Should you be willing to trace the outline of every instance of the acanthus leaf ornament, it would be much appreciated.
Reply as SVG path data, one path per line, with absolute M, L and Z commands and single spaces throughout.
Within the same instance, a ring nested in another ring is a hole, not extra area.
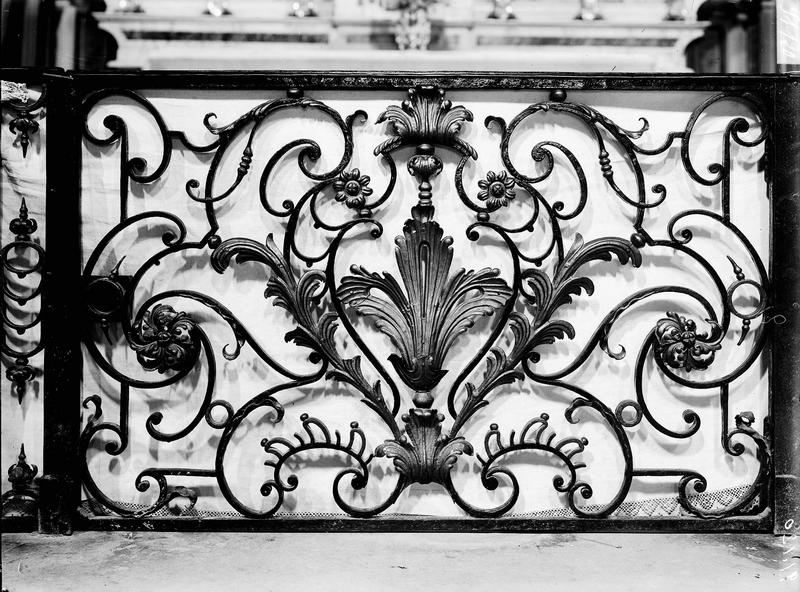
M 474 120 L 471 111 L 461 105 L 453 106 L 451 101 L 445 98 L 445 92 L 439 88 L 423 86 L 408 90 L 408 99 L 403 101 L 400 107 L 390 106 L 378 117 L 377 123 L 388 121 L 393 137 L 379 144 L 374 150 L 375 155 L 391 152 L 403 146 L 440 145 L 452 148 L 464 155 L 477 159 L 477 152 L 473 147 L 458 137 L 464 123 Z
M 667 317 L 659 320 L 655 329 L 655 335 L 657 342 L 656 353 L 664 363 L 673 368 L 687 371 L 707 369 L 714 360 L 715 352 L 721 349 L 722 334 L 721 327 L 715 322 L 711 320 L 706 320 L 712 327 L 712 334 L 698 332 L 695 321 L 682 316 L 674 312 L 667 312 Z
M 676 432 L 658 423 L 641 391 L 642 370 L 637 366 L 635 396 L 612 409 L 599 397 L 566 381 L 599 348 L 614 360 L 625 357 L 625 350 L 610 351 L 610 328 L 633 306 L 651 296 L 671 292 L 694 298 L 712 319 L 712 336 L 697 332 L 694 322 L 669 312 L 640 350 L 637 365 L 643 366 L 654 348 L 658 371 L 672 379 L 669 368 L 702 370 L 711 365 L 732 311 L 732 286 L 719 316 L 706 297 L 683 285 L 643 289 L 614 305 L 567 366 L 545 375 L 541 359 L 557 341 L 587 336 L 585 327 L 574 326 L 567 305 L 596 291 L 583 266 L 596 260 L 641 267 L 643 247 L 671 248 L 696 259 L 713 277 L 713 267 L 669 226 L 666 239 L 645 211 L 659 207 L 667 191 L 656 184 L 657 201 L 646 201 L 644 173 L 635 154 L 660 155 L 678 140 L 688 146 L 691 128 L 670 135 L 663 148 L 644 149 L 634 143 L 648 128 L 628 132 L 589 106 L 567 101 L 565 91 L 554 91 L 550 101 L 529 106 L 508 124 L 490 116 L 499 125 L 502 168 L 485 174 L 474 202 L 463 188 L 461 173 L 478 155 L 459 135 L 474 116 L 464 105 L 453 106 L 440 88 L 417 87 L 400 106 L 389 106 L 377 120 L 388 123 L 388 137 L 374 151 L 389 166 L 390 180 L 382 196 L 371 202 L 370 178 L 354 167 L 352 124 L 358 115 L 345 116 L 292 88 L 287 98 L 270 100 L 222 127 L 205 126 L 219 141 L 196 147 L 162 125 L 166 146 L 179 139 L 192 153 L 214 153 L 202 198 L 197 183 L 187 182 L 187 191 L 206 211 L 210 227 L 199 243 L 182 243 L 187 234 L 179 223 L 161 212 L 143 216 L 166 218 L 178 228 L 159 257 L 192 248 L 209 249 L 212 269 L 222 274 L 232 262 L 259 262 L 269 269 L 263 296 L 287 312 L 293 325 L 283 339 L 305 350 L 314 369 L 292 370 L 276 360 L 229 310 L 209 296 L 188 290 L 172 290 L 167 296 L 194 299 L 227 322 L 236 337 L 236 351 L 221 353 L 231 361 L 247 346 L 281 378 L 237 408 L 215 389 L 211 370 L 206 395 L 192 424 L 180 433 L 162 434 L 147 426 L 153 438 L 174 442 L 203 421 L 221 433 L 214 468 L 143 472 L 159 484 L 159 501 L 134 517 L 158 510 L 173 493 L 192 502 L 191 493 L 167 485 L 168 474 L 215 478 L 230 506 L 249 518 L 269 518 L 283 508 L 284 495 L 299 486 L 289 460 L 310 450 L 328 450 L 350 463 L 333 481 L 333 498 L 340 509 L 355 517 L 375 516 L 393 505 L 411 483 L 439 483 L 468 515 L 494 519 L 512 510 L 523 488 L 506 462 L 514 452 L 548 453 L 562 467 L 552 483 L 577 517 L 610 517 L 625 500 L 632 480 L 639 476 L 683 477 L 677 485 L 681 507 L 699 517 L 703 512 L 686 501 L 688 483 L 706 487 L 698 472 L 635 467 L 628 432 L 645 423 L 672 438 L 690 437 L 700 426 L 692 412 L 683 413 L 690 429 Z M 294 439 L 267 432 L 262 443 L 269 472 L 260 492 L 271 500 L 266 509 L 252 509 L 238 499 L 225 474 L 226 448 L 253 410 L 272 410 L 276 424 L 283 419 L 280 394 L 308 387 L 327 393 L 323 381 L 343 382 L 343 391 L 355 391 L 383 424 L 376 433 L 351 420 L 349 437 L 304 412 Z M 631 240 L 614 236 L 586 239 L 561 223 L 579 218 L 587 202 L 589 186 L 576 152 L 555 141 L 538 142 L 530 153 L 540 173 L 525 177 L 509 157 L 510 136 L 529 115 L 550 110 L 582 121 L 597 145 L 603 179 L 635 214 Z M 569 424 L 581 422 L 585 411 L 606 422 L 623 456 L 624 474 L 618 493 L 605 505 L 578 506 L 575 500 L 592 498 L 592 486 L 577 479 L 587 439 L 570 434 L 559 440 L 549 429 L 549 414 L 543 413 L 506 435 L 481 411 L 494 401 L 490 396 L 502 385 L 534 397 L 544 388 L 571 393 L 564 416 Z M 269 157 L 258 184 L 263 211 L 283 225 L 265 240 L 222 236 L 234 226 L 218 223 L 259 161 L 258 131 L 273 111 L 300 107 L 328 116 L 342 132 L 344 154 L 330 170 L 321 170 L 323 148 L 308 138 L 293 139 Z M 164 304 L 156 294 L 133 319 L 132 345 L 146 369 L 179 372 L 147 386 L 157 389 L 201 361 L 213 365 L 211 343 L 196 321 Z M 457 153 L 456 194 L 478 217 L 465 233 L 478 249 L 488 233 L 503 251 L 505 271 L 473 265 L 453 271 L 454 241 L 435 217 L 432 180 L 446 171 L 439 148 Z M 344 242 L 362 240 L 353 229 L 369 229 L 373 240 L 383 236 L 381 205 L 396 195 L 396 159 L 404 159 L 408 172 L 418 180 L 418 196 L 395 242 L 396 273 L 336 259 Z M 494 508 L 475 508 L 459 496 L 450 472 L 457 463 L 472 464 L 486 489 L 510 495 Z M 298 148 L 297 167 L 310 185 L 301 198 L 284 199 L 280 208 L 272 204 L 272 174 Z M 574 208 L 550 201 L 534 186 L 566 162 L 577 176 L 580 192 Z M 372 474 L 397 477 L 394 490 L 374 507 L 360 508 L 341 496 L 340 487 L 364 490 Z M 100 396 L 95 397 L 96 414 L 81 437 L 84 454 L 97 431 L 111 431 L 110 454 L 120 453 L 127 443 L 128 424 L 99 423 Z M 467 342 L 480 345 L 445 393 L 452 425 L 434 404 L 453 368 L 447 355 Z M 736 417 L 736 430 L 722 432 L 727 452 L 736 455 L 741 448 L 729 438 L 749 436 L 757 445 L 763 473 L 766 441 L 752 427 L 754 415 L 747 411 Z M 348 310 L 365 318 L 388 339 L 392 352 L 383 360 L 372 351 Z M 615 183 L 610 154 L 620 151 L 635 176 L 637 196 L 630 197 Z M 246 141 L 233 180 L 221 193 L 214 190 L 228 146 L 240 146 Z M 306 253 L 297 243 L 303 228 L 312 226 L 328 239 L 324 253 Z M 332 200 L 359 213 L 353 220 L 329 222 L 317 204 Z M 461 433 L 471 420 L 470 429 L 483 430 L 485 455 L 472 462 L 476 446 Z M 121 375 L 120 413 L 127 422 L 128 387 L 142 384 Z M 521 245 L 543 226 L 544 247 L 532 256 Z M 532 214 L 510 229 L 503 219 L 516 217 L 522 203 Z M 726 141 L 744 146 L 737 123 Z M 768 305 L 764 297 L 756 309 L 735 316 L 759 316 Z M 716 179 L 706 180 L 712 186 L 729 173 L 728 160 Z M 690 388 L 704 388 L 704 384 L 678 375 Z M 726 388 L 733 379 L 723 378 L 714 385 Z M 506 207 L 510 209 L 491 219 L 489 213 Z M 487 319 L 480 336 L 474 324 Z M 713 100 L 692 114 L 693 122 Z M 733 230 L 729 215 L 719 219 Z M 129 226 L 125 218 L 113 233 Z M 533 388 L 517 389 L 518 380 Z M 410 400 L 402 416 L 401 403 Z
M 557 309 L 572 302 L 572 298 L 584 292 L 592 296 L 595 284 L 587 277 L 573 277 L 584 264 L 597 260 L 610 261 L 614 254 L 622 265 L 629 263 L 634 267 L 639 267 L 642 262 L 641 254 L 637 247 L 629 241 L 613 237 L 599 238 L 585 244 L 581 235 L 577 232 L 572 246 L 555 270 L 552 278 L 543 271 L 533 268 L 522 273 L 523 286 L 522 297 L 530 308 L 532 319 L 517 310 L 508 314 L 508 325 L 515 343 L 509 352 L 495 346 L 490 350 L 491 356 L 486 359 L 486 369 L 480 383 L 465 382 L 467 396 L 461 409 L 457 414 L 451 433 L 455 434 L 479 410 L 488 404 L 486 397 L 497 387 L 534 374 L 532 368 L 540 359 L 538 348 L 566 338 L 571 339 L 575 337 L 575 329 L 569 321 L 551 318 Z M 454 410 L 451 399 L 451 412 Z
M 256 261 L 266 265 L 273 273 L 268 281 L 264 296 L 273 299 L 275 305 L 286 310 L 298 326 L 285 335 L 285 340 L 313 351 L 309 359 L 313 364 L 323 361 L 330 366 L 326 377 L 351 385 L 363 396 L 363 402 L 372 409 L 391 427 L 394 434 L 399 435 L 400 431 L 381 391 L 381 381 L 370 383 L 362 372 L 360 355 L 345 359 L 337 349 L 334 336 L 338 326 L 338 316 L 332 312 L 323 312 L 320 300 L 321 288 L 325 282 L 325 275 L 319 270 L 307 270 L 297 279 L 295 272 L 279 250 L 271 233 L 262 245 L 250 239 L 239 238 L 226 240 L 217 246 L 211 256 L 212 267 L 219 273 L 223 273 L 235 256 L 237 263 Z
M 194 363 L 199 351 L 198 343 L 195 336 L 196 324 L 187 313 L 175 311 L 170 305 L 158 304 L 149 311 L 145 311 L 142 317 L 134 326 L 130 346 L 136 353 L 138 361 L 148 371 L 157 370 L 160 374 L 170 370 L 184 370 L 191 367 Z
M 478 317 L 491 315 L 505 304 L 511 293 L 511 288 L 499 275 L 499 269 L 484 268 L 478 271 L 461 269 L 450 275 L 453 255 L 452 238 L 446 237 L 438 222 L 413 218 L 406 221 L 402 235 L 396 238 L 396 259 L 405 292 L 391 273 L 373 273 L 360 266 L 351 266 L 351 275 L 343 278 L 338 291 L 340 299 L 362 315 L 373 318 L 377 329 L 388 336 L 397 351 L 389 356 L 389 360 L 404 382 L 416 392 L 414 403 L 426 409 L 432 402 L 431 391 L 446 373 L 442 368 L 445 357 L 459 336 L 470 329 Z
M 402 418 L 406 426 L 404 437 L 398 440 L 387 440 L 376 449 L 376 456 L 391 458 L 395 467 L 408 483 L 418 483 L 425 484 L 433 482 L 443 485 L 447 485 L 450 471 L 461 455 L 473 455 L 473 446 L 462 437 L 448 438 L 441 438 L 441 424 L 444 420 L 444 416 L 436 410 L 428 409 L 411 409 Z

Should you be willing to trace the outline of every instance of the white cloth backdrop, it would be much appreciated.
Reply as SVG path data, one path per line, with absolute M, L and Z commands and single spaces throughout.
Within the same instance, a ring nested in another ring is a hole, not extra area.
M 218 432 L 203 422 L 187 437 L 174 443 L 155 443 L 144 430 L 145 419 L 156 410 L 164 413 L 161 431 L 179 430 L 198 409 L 207 376 L 200 369 L 176 386 L 157 390 L 131 389 L 130 446 L 119 458 L 106 455 L 99 437 L 90 456 L 90 468 L 104 491 L 115 500 L 147 504 L 154 492 L 136 492 L 135 476 L 147 466 L 213 468 Z M 705 474 L 711 491 L 749 484 L 758 470 L 751 445 L 744 456 L 733 458 L 721 450 L 718 390 L 688 390 L 664 380 L 650 360 L 645 375 L 645 393 L 652 412 L 664 425 L 680 431 L 687 427 L 681 416 L 687 407 L 697 412 L 703 423 L 697 435 L 681 441 L 661 435 L 645 421 L 629 431 L 636 468 L 687 468 Z M 263 297 L 268 272 L 258 264 L 235 265 L 221 276 L 209 268 L 207 251 L 168 257 L 141 281 L 137 302 L 166 289 L 192 288 L 217 298 L 243 320 L 265 350 L 293 369 L 311 370 L 306 351 L 284 341 L 283 335 L 294 327 L 285 313 Z M 258 488 L 269 476 L 261 439 L 301 431 L 299 415 L 306 412 L 345 434 L 351 421 L 360 421 L 371 450 L 390 434 L 351 389 L 327 381 L 277 395 L 287 412 L 283 421 L 275 426 L 267 413 L 255 413 L 238 429 L 225 460 L 235 495 L 256 509 L 264 503 Z M 488 424 L 496 421 L 505 434 L 545 411 L 557 436 L 586 436 L 590 443 L 582 456 L 588 467 L 580 473 L 595 489 L 590 505 L 611 501 L 620 484 L 623 462 L 616 438 L 595 412 L 583 409 L 575 426 L 563 419 L 571 393 L 524 382 L 503 387 L 467 426 L 466 435 L 481 453 Z M 542 370 L 558 370 L 577 354 L 613 304 L 632 292 L 649 286 L 675 284 L 697 289 L 722 310 L 713 285 L 698 264 L 667 249 L 645 248 L 642 269 L 602 262 L 589 264 L 582 272 L 596 283 L 595 295 L 580 297 L 557 314 L 575 325 L 577 338 L 540 348 Z M 252 171 L 231 196 L 216 206 L 221 238 L 246 237 L 263 242 L 268 233 L 283 237 L 284 226 L 259 206 L 258 179 L 269 157 L 289 140 L 307 136 L 320 144 L 323 153 L 313 170 L 331 170 L 344 150 L 340 133 L 330 119 L 310 111 L 295 110 L 274 115 L 256 135 Z M 597 160 L 597 147 L 580 122 L 563 115 L 539 113 L 520 127 L 511 146 L 514 163 L 527 174 L 537 170 L 529 155 L 535 142 L 550 139 L 570 147 L 583 165 L 589 185 L 589 204 L 581 216 L 563 225 L 567 248 L 578 231 L 588 240 L 605 236 L 630 237 L 635 210 L 620 201 L 603 179 Z M 703 309 L 687 297 L 664 295 L 633 308 L 614 326 L 609 345 L 623 344 L 629 356 L 616 362 L 599 350 L 568 380 L 599 396 L 612 409 L 623 399 L 635 399 L 632 373 L 642 339 L 667 310 L 689 315 L 706 331 Z M 639 116 L 648 118 L 651 128 L 638 143 L 652 148 L 661 144 L 669 131 L 682 130 L 693 108 L 709 95 L 702 93 L 569 92 L 569 100 L 593 106 L 626 129 L 640 128 Z M 449 92 L 448 98 L 473 110 L 474 122 L 466 125 L 460 136 L 476 148 L 480 158 L 466 167 L 464 185 L 473 197 L 488 170 L 500 171 L 499 135 L 482 124 L 488 114 L 511 119 L 529 104 L 547 99 L 546 92 L 473 92 Z M 510 258 L 501 244 L 487 231 L 474 243 L 463 232 L 475 217 L 459 202 L 453 184 L 456 156 L 443 149 L 444 169 L 433 183 L 436 217 L 454 241 L 454 268 L 498 267 L 510 282 Z M 128 214 L 163 209 L 183 218 L 191 241 L 208 229 L 203 206 L 188 199 L 184 187 L 191 177 L 203 183 L 210 158 L 179 149 L 178 143 L 165 176 L 147 187 L 131 183 Z M 203 115 L 214 111 L 217 124 L 227 124 L 255 105 L 281 94 L 268 92 L 194 92 L 146 91 L 171 130 L 183 130 L 191 141 L 201 145 L 214 139 L 202 126 Z M 82 174 L 83 258 L 119 219 L 119 146 L 100 148 L 85 143 Z M 175 300 L 172 305 L 198 319 L 213 341 L 218 369 L 216 396 L 239 406 L 280 379 L 246 346 L 237 360 L 227 361 L 219 354 L 234 339 L 221 319 L 193 301 Z M 338 255 L 337 278 L 353 263 L 396 274 L 393 242 L 416 199 L 416 183 L 404 168 L 409 151 L 398 153 L 398 182 L 392 198 L 374 214 L 385 228 L 379 240 L 353 232 Z M 669 189 L 665 204 L 647 213 L 644 226 L 655 238 L 666 237 L 666 224 L 674 213 L 696 207 L 720 210 L 720 187 L 706 188 L 692 181 L 681 166 L 678 143 L 664 156 L 641 158 L 648 188 L 660 182 Z M 385 107 L 406 98 L 398 92 L 307 92 L 345 116 L 361 108 L 368 113 L 367 123 L 355 126 L 353 166 L 370 176 L 377 196 L 388 183 L 388 168 L 371 152 L 386 136 L 385 125 L 374 123 Z M 750 238 L 766 263 L 769 249 L 769 207 L 764 176 L 755 164 L 764 150 L 733 148 L 732 219 Z M 285 512 L 340 512 L 330 493 L 332 479 L 344 465 L 341 455 L 311 452 L 293 464 L 301 485 L 286 497 Z M 565 500 L 552 486 L 552 477 L 564 470 L 545 454 L 527 453 L 509 458 L 523 488 L 513 514 L 565 508 Z M 101 122 L 108 113 L 123 116 L 130 134 L 130 155 L 146 157 L 149 173 L 161 159 L 161 139 L 148 113 L 128 100 L 104 100 L 92 113 L 88 125 L 99 138 L 108 135 Z M 685 225 L 695 224 L 695 245 L 729 285 L 735 279 L 726 255 L 731 254 L 749 278 L 758 279 L 756 269 L 734 237 L 702 218 L 686 218 Z M 119 271 L 130 275 L 156 249 L 167 226 L 150 222 L 123 233 L 102 255 L 97 271 L 107 273 L 125 257 Z M 709 110 L 695 129 L 691 153 L 698 171 L 721 159 L 722 133 L 732 114 L 754 119 L 740 104 L 725 102 Z M 751 409 L 760 430 L 767 408 L 767 354 L 730 388 L 730 415 Z M 441 487 L 416 485 L 406 491 L 388 513 L 458 516 L 462 514 Z M 506 498 L 508 489 L 483 490 L 475 457 L 462 457 L 454 470 L 456 487 L 474 504 L 488 507 Z M 446 412 L 446 391 L 488 332 L 491 318 L 458 343 L 447 359 L 448 373 L 436 390 L 434 406 Z M 312 184 L 299 171 L 292 152 L 269 182 L 270 199 L 277 208 L 285 197 L 296 201 Z M 720 376 L 743 359 L 761 327 L 757 319 L 743 347 L 736 347 L 740 325 L 734 321 L 713 366 L 694 378 Z M 564 200 L 568 212 L 577 202 L 578 184 L 565 158 L 557 156 L 556 173 L 537 187 L 551 203 Z M 84 373 L 84 395 L 101 394 L 105 421 L 117 421 L 119 386 L 101 374 L 87 355 Z M 353 498 L 366 506 L 382 501 L 394 485 L 397 476 L 388 459 L 378 459 L 368 487 Z M 170 483 L 190 486 L 200 493 L 197 510 L 230 511 L 212 479 L 170 477 Z M 636 478 L 628 501 L 676 498 L 676 478 Z M 109 343 L 97 332 L 101 349 L 116 366 L 151 381 L 117 332 Z M 236 139 L 220 169 L 214 193 L 224 190 L 233 179 L 246 137 Z M 635 196 L 634 178 L 612 139 L 608 144 L 617 183 Z M 381 361 L 390 353 L 388 339 L 361 320 L 356 326 Z M 324 248 L 328 234 L 312 228 L 307 216 L 298 231 L 309 251 Z M 519 187 L 516 200 L 501 214 L 506 221 L 522 220 L 531 204 Z M 534 254 L 545 244 L 551 230 L 541 223 L 519 246 Z M 352 213 L 328 195 L 321 210 L 329 220 L 341 221 Z M 9 397 L 4 393 L 3 463 L 7 463 L 6 412 Z M 346 354 L 357 353 L 341 328 L 337 334 Z M 17 206 L 3 198 L 4 218 Z M 404 395 L 403 410 L 411 406 L 410 396 L 396 380 Z M 367 378 L 377 376 L 366 363 Z

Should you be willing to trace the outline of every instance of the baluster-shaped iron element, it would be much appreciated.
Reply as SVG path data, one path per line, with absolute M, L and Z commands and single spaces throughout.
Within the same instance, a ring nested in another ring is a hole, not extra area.
M 412 209 L 412 218 L 406 221 L 402 236 L 396 237 L 396 258 L 405 292 L 391 273 L 373 273 L 360 266 L 351 266 L 352 275 L 343 278 L 339 291 L 340 298 L 360 314 L 374 318 L 378 329 L 389 337 L 397 350 L 389 358 L 403 381 L 415 391 L 414 404 L 420 408 L 429 408 L 433 401 L 431 391 L 446 373 L 442 368 L 445 356 L 459 335 L 467 331 L 478 317 L 490 315 L 505 304 L 512 291 L 496 269 L 460 270 L 450 276 L 453 252 L 451 236 L 446 237 L 440 225 L 432 220 L 434 211 L 431 181 L 442 169 L 442 161 L 435 153 L 435 144 L 450 148 L 465 156 L 477 158 L 475 149 L 458 137 L 463 123 L 473 119 L 472 113 L 462 106 L 453 106 L 441 89 L 430 87 L 409 89 L 408 98 L 399 106 L 390 106 L 378 117 L 378 122 L 388 121 L 393 137 L 376 147 L 375 154 L 387 154 L 403 146 L 416 146 L 416 154 L 408 160 L 408 171 L 419 180 L 418 202 Z M 388 299 L 378 297 L 374 292 L 382 292 Z
M 408 99 L 402 102 L 401 107 L 390 106 L 377 118 L 377 124 L 388 120 L 393 138 L 385 141 L 377 146 L 374 151 L 375 155 L 387 154 L 403 146 L 416 146 L 416 154 L 410 158 L 407 165 L 409 172 L 419 180 L 419 205 L 426 211 L 432 204 L 431 180 L 442 171 L 442 161 L 435 153 L 435 146 L 439 145 L 451 148 L 465 156 L 478 157 L 475 149 L 458 137 L 464 122 L 472 122 L 473 114 L 463 106 L 453 106 L 451 101 L 445 98 L 444 90 L 437 88 L 424 86 L 408 90 Z
M 25 393 L 26 383 L 31 382 L 36 375 L 36 371 L 29 363 L 29 359 L 43 348 L 43 343 L 40 339 L 25 350 L 13 346 L 8 343 L 7 335 L 12 330 L 18 335 L 23 335 L 41 321 L 41 315 L 35 312 L 32 319 L 22 322 L 10 317 L 8 303 L 13 302 L 22 307 L 39 294 L 41 290 L 41 280 L 37 286 L 29 288 L 26 292 L 19 292 L 9 286 L 9 278 L 13 275 L 20 279 L 43 270 L 45 250 L 31 239 L 31 235 L 36 231 L 38 226 L 36 220 L 29 216 L 25 198 L 22 198 L 18 216 L 9 222 L 9 228 L 16 238 L 0 250 L 0 263 L 2 267 L 2 288 L 3 296 L 0 302 L 0 309 L 5 328 L 0 346 L 3 355 L 15 361 L 7 369 L 5 375 L 12 385 L 14 393 L 20 403 Z M 22 258 L 33 252 L 36 252 L 34 263 Z M 13 251 L 17 257 L 11 262 L 9 257 Z M 25 261 L 28 265 L 23 265 L 20 261 Z
M 441 172 L 443 165 L 441 160 L 434 152 L 434 147 L 429 144 L 420 144 L 417 148 L 416 154 L 409 159 L 407 166 L 409 172 L 419 180 L 418 206 L 421 212 L 428 212 L 432 206 L 432 189 L 431 180 Z
M 36 517 L 38 504 L 38 493 L 34 483 L 34 479 L 38 472 L 38 466 L 27 464 L 24 443 L 20 448 L 17 462 L 8 468 L 8 480 L 13 488 L 2 495 L 2 515 L 3 519 L 11 518 Z

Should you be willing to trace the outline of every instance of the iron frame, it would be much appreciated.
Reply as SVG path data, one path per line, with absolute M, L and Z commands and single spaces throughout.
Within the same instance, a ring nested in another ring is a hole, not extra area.
M 47 244 L 60 246 L 49 250 L 44 294 L 45 386 L 45 446 L 43 464 L 41 514 L 43 531 L 67 533 L 73 529 L 300 531 L 503 531 L 516 532 L 603 531 L 696 532 L 719 531 L 790 532 L 788 520 L 800 521 L 800 500 L 798 495 L 800 394 L 800 340 L 795 329 L 800 319 L 798 270 L 800 214 L 800 169 L 794 156 L 800 153 L 800 128 L 791 113 L 800 109 L 800 89 L 796 75 L 747 76 L 518 74 L 501 72 L 466 74 L 439 73 L 273 72 L 217 72 L 213 73 L 151 72 L 66 73 L 61 71 L 39 72 L 48 90 L 48 144 L 69 147 L 64 158 L 47 160 L 47 217 L 69 222 L 47 225 Z M 592 518 L 546 519 L 494 518 L 447 519 L 430 517 L 388 517 L 325 519 L 310 518 L 232 519 L 87 517 L 77 513 L 80 485 L 77 457 L 81 398 L 80 281 L 80 161 L 82 133 L 78 106 L 89 93 L 107 88 L 197 90 L 344 90 L 348 89 L 401 90 L 421 86 L 440 87 L 447 90 L 511 90 L 718 91 L 755 93 L 771 106 L 771 122 L 781 122 L 772 136 L 777 162 L 770 167 L 767 181 L 772 225 L 769 272 L 774 310 L 787 318 L 787 323 L 771 326 L 769 415 L 774 419 L 768 508 L 759 515 L 706 520 L 695 518 Z M 29 78 L 31 71 L 14 71 L 11 79 Z M 46 295 L 57 293 L 63 296 L 57 300 Z

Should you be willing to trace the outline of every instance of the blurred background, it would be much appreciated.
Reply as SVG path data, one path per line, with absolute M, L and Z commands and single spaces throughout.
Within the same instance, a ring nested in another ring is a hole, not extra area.
M 119 69 L 218 69 L 435 70 L 466 71 L 473 70 L 739 73 L 764 73 L 797 69 L 800 31 L 800 0 L 249 0 L 2 0 L 2 66 L 55 67 L 78 70 Z

